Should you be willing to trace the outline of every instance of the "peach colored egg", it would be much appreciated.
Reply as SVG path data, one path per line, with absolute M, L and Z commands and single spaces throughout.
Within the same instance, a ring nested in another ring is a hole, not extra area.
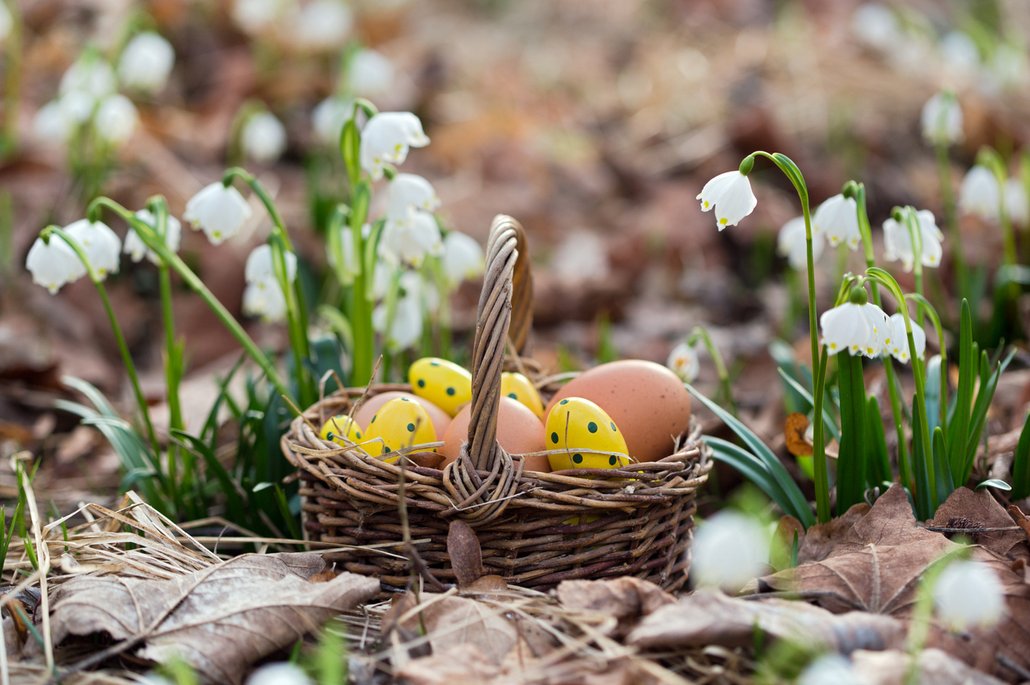
M 452 419 L 444 411 L 434 404 L 411 393 L 400 391 L 389 391 L 369 397 L 354 413 L 354 420 L 361 426 L 368 427 L 372 417 L 382 406 L 391 400 L 400 397 L 405 397 L 415 400 L 425 409 L 429 416 L 437 436 L 444 435 Z
M 513 399 L 501 396 L 499 405 L 497 427 L 497 439 L 501 446 L 511 455 L 516 455 L 545 450 L 544 427 L 541 421 L 523 404 Z M 470 404 L 462 408 L 452 421 L 443 439 L 444 443 L 440 450 L 445 458 L 440 469 L 458 458 L 463 443 L 467 442 L 471 408 Z M 529 471 L 548 472 L 550 468 L 547 455 L 537 455 L 525 458 L 525 469 Z
M 671 370 L 657 363 L 641 360 L 623 360 L 604 364 L 585 372 L 566 384 L 548 403 L 545 416 L 549 414 L 553 406 L 562 399 L 569 397 L 581 397 L 592 401 L 604 410 L 618 426 L 626 441 L 630 455 L 638 461 L 654 461 L 672 454 L 675 438 L 688 430 L 691 414 L 691 399 L 682 382 Z

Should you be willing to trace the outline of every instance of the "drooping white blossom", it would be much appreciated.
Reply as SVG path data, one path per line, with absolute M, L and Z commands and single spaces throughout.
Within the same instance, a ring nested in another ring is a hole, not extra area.
M 816 209 L 812 217 L 812 224 L 813 232 L 824 235 L 832 248 L 844 243 L 850 250 L 857 250 L 861 241 L 861 236 L 857 216 L 857 205 L 855 200 L 842 194 L 837 194 L 822 202 Z
M 889 318 L 878 306 L 870 303 L 846 302 L 823 313 L 820 318 L 823 341 L 830 355 L 834 355 L 842 351 L 846 351 L 853 355 L 863 355 L 870 358 L 875 358 L 883 353 L 892 330 Z
M 739 590 L 743 585 L 759 575 L 768 562 L 770 547 L 770 536 L 767 530 L 756 520 L 742 513 L 730 510 L 723 510 L 711 518 L 699 524 L 691 549 L 692 555 L 691 575 L 696 586 L 715 586 L 731 592 Z
M 429 144 L 429 139 L 424 132 L 419 117 L 409 112 L 381 112 L 372 117 L 366 124 L 362 131 L 360 153 L 360 161 L 362 168 L 377 180 L 382 178 L 386 164 L 400 165 L 405 161 L 410 147 L 423 147 Z
M 667 366 L 686 383 L 691 383 L 698 377 L 700 370 L 700 360 L 697 347 L 684 340 L 679 343 L 671 350 L 667 362 Z
M 949 72 L 968 77 L 974 74 L 980 65 L 980 53 L 975 43 L 966 32 L 954 30 L 947 33 L 941 40 L 938 45 L 941 57 Z
M 98 55 L 92 52 L 87 52 L 69 67 L 62 77 L 59 88 L 59 92 L 62 96 L 72 92 L 78 92 L 86 94 L 94 100 L 99 100 L 115 92 L 117 83 L 114 72 L 110 64 Z
M 227 187 L 220 182 L 215 182 L 203 188 L 187 202 L 183 217 L 194 229 L 202 229 L 212 244 L 217 245 L 237 234 L 251 214 L 251 208 L 238 190 L 231 186 Z
M 81 246 L 89 262 L 97 276 L 102 280 L 109 274 L 118 273 L 120 262 L 121 242 L 116 233 L 104 223 L 99 221 L 92 222 L 87 219 L 81 219 L 64 227 L 65 232 Z
M 411 211 L 434 212 L 442 204 L 435 190 L 428 180 L 419 175 L 404 173 L 398 173 L 390 182 L 388 192 L 388 205 L 387 214 L 388 218 L 400 220 L 406 219 Z
M 26 268 L 31 273 L 33 282 L 48 289 L 51 294 L 56 294 L 63 285 L 73 282 L 87 274 L 86 268 L 77 255 L 61 238 L 55 236 L 50 239 L 49 243 L 44 242 L 42 238 L 37 238 L 30 249 L 26 259 Z
M 900 42 L 901 31 L 896 18 L 892 10 L 882 4 L 874 2 L 867 2 L 856 8 L 851 21 L 851 32 L 863 44 L 877 51 L 887 52 Z
M 799 216 L 785 223 L 778 234 L 777 243 L 777 250 L 779 254 L 786 257 L 790 266 L 796 270 L 807 270 L 807 255 L 806 234 L 804 217 Z M 816 232 L 813 227 L 812 242 L 813 261 L 818 260 L 824 251 L 825 245 L 825 239 L 822 232 Z
M 317 138 L 320 142 L 338 146 L 343 127 L 353 114 L 354 105 L 352 101 L 336 96 L 332 96 L 319 103 L 312 112 L 312 123 Z
M 313 685 L 313 682 L 300 667 L 288 662 L 266 664 L 255 670 L 248 678 L 245 685 Z
M 403 264 L 418 268 L 427 255 L 436 256 L 442 254 L 443 244 L 439 228 L 433 215 L 418 211 L 410 211 L 408 217 L 401 219 L 387 218 L 380 238 L 379 255 L 392 265 Z
M 128 255 L 133 262 L 140 262 L 145 256 L 152 264 L 159 265 L 162 259 L 152 250 L 147 247 L 133 227 L 130 226 L 124 241 L 123 252 Z M 176 218 L 170 215 L 166 217 L 164 240 L 166 246 L 172 253 L 177 253 L 181 243 L 181 222 Z M 153 228 L 156 232 L 158 228 L 156 218 L 150 210 L 146 209 L 136 211 L 135 216 Z
M 757 204 L 757 199 L 754 194 L 748 177 L 736 169 L 720 174 L 708 181 L 696 197 L 700 202 L 702 211 L 707 212 L 714 209 L 717 220 L 717 226 L 720 231 L 729 226 L 734 226 L 753 211 Z
M 117 146 L 123 145 L 131 138 L 136 129 L 139 119 L 138 111 L 133 103 L 126 97 L 120 94 L 113 94 L 103 99 L 98 105 L 94 120 L 94 127 L 98 135 L 108 143 Z
M 471 280 L 483 274 L 485 267 L 485 259 L 483 249 L 479 242 L 467 235 L 458 231 L 451 231 L 443 238 L 442 265 L 445 283 L 448 288 L 455 289 L 463 280 Z
M 845 657 L 835 652 L 829 652 L 818 657 L 804 669 L 796 681 L 796 685 L 864 685 L 863 681 L 859 679 L 852 669 L 851 662 Z
M 136 35 L 127 43 L 119 59 L 118 66 L 118 75 L 121 82 L 125 87 L 149 93 L 157 92 L 165 87 L 174 64 L 175 54 L 172 45 L 162 36 L 154 32 L 144 32 Z
M 1001 191 L 995 174 L 985 166 L 975 165 L 969 169 L 964 177 L 959 190 L 958 205 L 963 212 L 977 216 L 988 221 L 997 221 L 998 217 L 1000 195 Z
M 932 96 L 925 104 L 922 110 L 921 121 L 923 137 L 928 142 L 935 145 L 948 145 L 960 142 L 963 138 L 963 120 L 962 111 L 954 95 L 946 92 L 939 92 Z
M 244 290 L 242 306 L 243 313 L 248 316 L 260 317 L 264 322 L 276 322 L 283 321 L 286 317 L 287 307 L 285 297 L 279 283 L 272 278 L 249 282 Z
M 890 316 L 890 334 L 885 347 L 885 353 L 889 354 L 901 363 L 907 363 L 910 359 L 910 350 L 903 316 L 900 312 Z M 920 360 L 924 357 L 926 344 L 926 333 L 915 321 L 910 321 L 911 330 L 917 356 Z
M 32 123 L 32 130 L 35 137 L 45 144 L 64 143 L 69 139 L 75 126 L 76 122 L 63 107 L 60 100 L 54 100 L 47 103 L 37 111 Z
M 928 210 L 918 210 L 917 215 L 919 238 L 919 255 L 915 254 L 917 247 L 913 245 L 912 237 L 906 222 L 899 222 L 890 217 L 883 223 L 885 252 L 885 258 L 890 261 L 901 261 L 905 272 L 911 271 L 917 258 L 924 267 L 939 267 L 943 251 L 942 244 L 944 235 L 937 226 L 933 213 Z
M 395 72 L 392 62 L 378 51 L 367 49 L 361 49 L 353 56 L 349 65 L 347 86 L 352 93 L 358 97 L 373 98 L 389 92 L 394 82 Z
M 255 247 L 248 257 L 245 267 L 245 282 L 252 283 L 269 280 L 276 281 L 276 276 L 272 247 L 266 243 Z M 295 254 L 284 250 L 284 259 L 288 281 L 292 283 L 296 279 L 297 267 L 297 258 Z
M 73 90 L 59 96 L 57 101 L 64 115 L 72 126 L 85 123 L 93 116 L 100 100 L 89 93 L 79 90 Z
M 282 18 L 286 11 L 288 4 L 285 0 L 234 0 L 231 15 L 235 24 L 247 34 L 253 35 L 261 33 L 275 26 L 278 20 Z
M 426 291 L 426 285 L 418 274 L 408 271 L 400 277 L 400 294 L 395 303 L 392 320 L 388 321 L 389 314 L 387 302 L 382 302 L 374 308 L 372 320 L 374 329 L 384 336 L 390 349 L 397 350 L 413 347 L 418 341 L 422 333 L 423 321 L 426 311 L 433 307 L 431 300 L 433 294 Z M 389 271 L 381 265 L 377 272 L 384 272 L 387 279 L 391 278 Z
M 340 0 L 313 0 L 303 6 L 294 17 L 291 38 L 296 45 L 307 50 L 320 50 L 339 49 L 346 39 L 353 24 L 353 17 L 349 6 Z
M 952 630 L 962 630 L 975 627 L 987 627 L 997 624 L 1006 613 L 1003 587 L 994 571 L 983 562 L 968 560 L 953 561 L 941 573 L 932 589 L 937 616 Z
M 246 119 L 240 134 L 241 147 L 245 155 L 250 159 L 260 163 L 270 163 L 276 161 L 282 154 L 286 147 L 286 131 L 282 123 L 271 112 L 263 111 L 252 114 Z
M 1020 178 L 1009 178 L 1003 187 L 1005 210 L 1009 218 L 1014 224 L 1025 227 L 1030 223 L 1030 204 L 1027 197 L 1026 187 Z

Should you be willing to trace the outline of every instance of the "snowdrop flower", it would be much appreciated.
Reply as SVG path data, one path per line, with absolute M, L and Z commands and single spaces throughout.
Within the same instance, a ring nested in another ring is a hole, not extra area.
M 64 228 L 65 232 L 77 242 L 83 248 L 89 263 L 101 281 L 109 274 L 118 272 L 121 252 L 121 242 L 116 233 L 108 226 L 102 222 L 92 222 L 87 219 L 81 219 L 70 224 Z
M 796 270 L 807 270 L 807 255 L 806 234 L 804 217 L 799 216 L 785 223 L 778 234 L 777 243 L 777 250 L 780 255 L 786 257 L 790 266 Z M 825 240 L 822 232 L 816 232 L 813 227 L 812 243 L 813 259 L 817 261 L 825 249 Z
M 248 257 L 245 267 L 245 282 L 250 283 L 255 283 L 263 281 L 269 281 L 278 282 L 275 271 L 273 255 L 271 246 L 266 243 L 255 248 Z M 297 270 L 297 256 L 291 252 L 285 250 L 284 255 L 288 281 L 292 283 L 295 279 Z
M 272 323 L 285 320 L 287 310 L 286 299 L 279 284 L 275 279 L 271 278 L 248 283 L 243 294 L 242 310 L 245 315 L 259 317 L 264 321 Z
M 100 137 L 107 142 L 116 146 L 120 146 L 129 140 L 137 127 L 139 116 L 136 108 L 128 98 L 120 94 L 113 94 L 101 101 L 97 109 L 94 121 L 94 127 Z
M 26 261 L 26 267 L 32 276 L 33 282 L 48 289 L 51 294 L 56 294 L 63 285 L 76 281 L 87 273 L 86 268 L 77 255 L 61 238 L 52 237 L 48 243 L 44 242 L 42 238 L 37 238 L 30 249 Z
M 431 293 L 424 293 L 425 285 L 419 275 L 413 272 L 405 272 L 400 279 L 401 296 L 397 298 L 392 322 L 387 321 L 387 306 L 385 302 L 378 305 L 373 312 L 373 327 L 386 338 L 387 343 L 393 350 L 411 348 L 419 339 L 422 332 L 424 313 L 432 302 L 424 303 L 424 299 L 431 299 Z M 380 267 L 377 272 L 383 271 L 389 280 L 389 270 Z
M 906 223 L 899 222 L 889 217 L 883 224 L 885 248 L 885 258 L 890 261 L 901 261 L 905 272 L 911 272 L 916 258 L 924 267 L 938 267 L 941 263 L 943 234 L 936 225 L 934 214 L 928 210 L 919 210 L 917 214 L 917 221 L 920 234 L 921 250 L 919 255 L 915 254 L 911 234 Z
M 239 192 L 232 186 L 227 187 L 220 182 L 215 182 L 202 189 L 187 202 L 183 218 L 195 229 L 202 229 L 212 244 L 217 245 L 237 234 L 251 214 L 250 206 Z
M 862 681 L 857 677 L 852 668 L 851 663 L 847 658 L 835 652 L 821 655 L 809 664 L 797 679 L 796 685 L 825 685 L 829 684 L 838 685 L 862 685 Z
M 819 233 L 824 235 L 831 246 L 835 247 L 843 243 L 851 250 L 856 250 L 861 240 L 861 236 L 857 216 L 857 205 L 855 200 L 842 194 L 837 194 L 822 202 L 816 209 L 812 217 L 812 224 L 813 234 Z
M 1030 205 L 1027 198 L 1026 189 L 1021 179 L 1015 178 L 1009 178 L 1003 187 L 1005 210 L 1010 220 L 1015 224 L 1026 227 L 1030 222 Z
M 954 71 L 964 75 L 972 74 L 980 64 L 980 53 L 974 41 L 964 32 L 955 30 L 946 34 L 941 40 L 938 47 L 942 58 L 950 71 Z
M 67 111 L 63 108 L 60 100 L 55 100 L 46 104 L 38 110 L 33 120 L 32 125 L 33 134 L 41 141 L 49 144 L 65 142 L 70 136 L 76 124 L 75 120 L 68 115 Z
M 279 158 L 285 149 L 286 145 L 286 132 L 284 126 L 274 115 L 266 111 L 255 113 L 246 119 L 241 132 L 241 145 L 245 155 L 256 162 L 263 163 L 273 162 Z
M 127 44 L 121 54 L 118 65 L 118 75 L 122 84 L 127 87 L 150 93 L 164 89 L 174 64 L 175 54 L 172 45 L 162 36 L 153 32 L 145 32 L 136 35 Z
M 285 9 L 285 2 L 281 0 L 235 0 L 232 9 L 232 20 L 242 30 L 251 35 L 260 33 L 272 27 L 283 14 Z
M 362 132 L 360 154 L 361 167 L 376 180 L 382 178 L 385 165 L 390 164 L 402 164 L 406 158 L 410 147 L 423 147 L 429 144 L 429 139 L 424 133 L 421 122 L 417 116 L 408 112 L 383 112 L 375 115 L 367 122 Z
M 388 201 L 387 218 L 402 220 L 408 217 L 409 212 L 418 210 L 431 213 L 437 209 L 441 204 L 440 200 L 432 186 L 425 178 L 414 174 L 401 173 L 396 175 L 390 183 L 388 193 Z
M 135 230 L 130 226 L 123 245 L 123 252 L 129 255 L 133 262 L 140 262 L 144 256 L 153 264 L 161 265 L 161 258 L 152 250 L 148 249 Z M 181 222 L 170 214 L 166 219 L 164 241 L 167 248 L 174 253 L 178 252 L 181 241 Z M 141 209 L 134 215 L 157 231 L 157 219 L 149 209 Z
M 315 107 L 312 114 L 312 122 L 316 137 L 322 143 L 337 145 L 340 139 L 343 127 L 353 114 L 353 102 L 347 99 L 333 96 L 324 100 Z
M 935 145 L 948 145 L 960 142 L 963 138 L 963 121 L 962 112 L 957 100 L 953 94 L 945 92 L 939 92 L 931 97 L 925 104 L 922 111 L 921 120 L 923 137 L 928 142 Z
M 348 6 L 339 0 L 314 0 L 304 6 L 294 18 L 293 39 L 299 46 L 313 50 L 337 49 L 345 40 L 353 24 L 352 13 Z
M 11 13 L 7 6 L 4 2 L 0 2 L 0 46 L 4 43 L 9 36 L 13 29 L 13 18 Z
M 478 241 L 465 234 L 458 231 L 450 231 L 443 240 L 442 259 L 443 277 L 448 288 L 455 289 L 463 280 L 470 280 L 482 275 L 485 269 L 485 261 L 484 252 Z
M 769 534 L 759 522 L 739 512 L 724 510 L 699 525 L 692 546 L 693 561 L 691 567 L 691 574 L 697 586 L 716 586 L 728 591 L 735 591 L 760 574 L 767 563 L 770 549 Z
M 353 56 L 349 66 L 347 85 L 352 93 L 360 97 L 372 98 L 383 94 L 389 91 L 394 81 L 394 67 L 390 60 L 377 51 L 369 49 L 363 49 Z
M 90 52 L 84 55 L 71 65 L 62 77 L 59 89 L 61 96 L 73 92 L 78 92 L 86 94 L 94 100 L 98 100 L 116 91 L 117 82 L 112 67 L 104 60 L 95 54 Z
M 910 359 L 910 353 L 903 315 L 899 312 L 890 316 L 890 333 L 885 345 L 885 353 L 888 353 L 901 363 L 907 363 Z M 924 358 L 926 343 L 926 333 L 915 321 L 910 321 L 917 357 L 920 359 Z
M 986 167 L 981 165 L 974 165 L 966 174 L 961 184 L 959 192 L 958 205 L 962 211 L 989 221 L 996 221 L 998 217 L 1000 195 L 1001 191 L 995 174 Z
M 901 32 L 894 14 L 890 9 L 879 3 L 865 3 L 858 7 L 852 16 L 851 27 L 852 34 L 863 44 L 878 51 L 887 52 L 901 41 Z
M 1001 90 L 1020 87 L 1024 81 L 1026 70 L 1026 58 L 1023 50 L 1004 43 L 998 46 L 989 65 L 988 80 L 988 85 L 995 90 Z
M 420 266 L 425 256 L 429 255 L 436 256 L 442 253 L 443 246 L 439 228 L 433 215 L 418 211 L 411 211 L 406 219 L 397 219 L 387 218 L 380 240 L 379 253 L 387 262 L 396 265 L 401 263 L 415 267 Z
M 757 204 L 757 199 L 753 192 L 748 177 L 737 170 L 722 173 L 708 181 L 696 197 L 701 203 L 701 209 L 705 212 L 715 209 L 718 230 L 722 230 L 728 226 L 734 226 L 753 211 Z
M 960 560 L 951 563 L 942 571 L 933 588 L 933 596 L 938 617 L 953 630 L 962 630 L 973 627 L 987 627 L 997 624 L 1006 612 L 1003 587 L 996 574 L 983 562 Z
M 866 302 L 866 294 L 864 288 L 854 288 L 850 301 L 824 312 L 820 318 L 823 340 L 830 356 L 846 350 L 853 355 L 861 354 L 870 358 L 874 358 L 882 354 L 893 331 L 888 317 L 878 306 Z
M 288 662 L 279 662 L 265 665 L 255 670 L 247 679 L 246 685 L 313 685 L 312 681 L 300 667 Z
M 690 345 L 687 341 L 682 341 L 671 350 L 667 363 L 667 367 L 677 374 L 684 382 L 691 383 L 698 377 L 700 370 L 700 361 L 697 349 L 694 345 Z
M 92 117 L 99 101 L 86 91 L 74 90 L 59 96 L 58 103 L 62 112 L 72 127 L 86 122 Z

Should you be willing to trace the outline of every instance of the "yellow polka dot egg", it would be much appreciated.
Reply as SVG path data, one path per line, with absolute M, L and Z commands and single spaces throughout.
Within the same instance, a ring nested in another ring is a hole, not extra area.
M 374 457 L 382 458 L 392 463 L 398 457 L 390 455 L 400 450 L 437 441 L 437 436 L 429 415 L 421 405 L 412 399 L 401 397 L 389 401 L 381 407 L 371 419 L 361 446 L 367 452 Z
M 529 408 L 537 417 L 542 418 L 544 413 L 544 406 L 538 391 L 526 376 L 520 373 L 503 372 L 501 379 L 501 394 L 517 401 Z
M 461 407 L 471 401 L 471 375 L 469 371 L 454 363 L 444 359 L 428 357 L 415 361 L 409 368 L 408 379 L 414 394 L 436 405 L 453 417 L 457 414 Z
M 360 425 L 349 416 L 341 415 L 334 416 L 325 421 L 320 431 L 320 437 L 324 440 L 334 442 L 340 445 L 347 446 L 359 443 L 362 439 L 363 435 Z
M 553 471 L 586 468 L 599 468 L 606 469 L 626 466 L 633 461 L 628 455 L 626 442 L 615 423 L 605 411 L 592 401 L 578 397 L 569 397 L 561 400 L 551 409 L 546 422 L 547 449 L 562 451 L 547 456 Z

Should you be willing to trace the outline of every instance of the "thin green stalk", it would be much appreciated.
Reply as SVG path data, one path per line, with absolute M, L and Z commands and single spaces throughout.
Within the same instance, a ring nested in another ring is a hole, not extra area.
M 702 341 L 713 361 L 720 383 L 721 393 L 731 413 L 736 417 L 738 409 L 733 397 L 729 375 L 721 354 L 713 342 L 705 326 L 696 325 L 688 338 L 687 344 L 693 346 L 698 340 Z
M 374 275 L 369 267 L 374 268 L 374 264 L 365 259 L 366 248 L 363 228 L 367 215 L 371 190 L 366 182 L 358 181 L 354 191 L 354 200 L 349 219 L 355 253 L 359 261 L 359 267 L 354 279 L 350 295 L 350 317 L 354 338 L 352 384 L 356 386 L 363 386 L 370 382 L 373 368 L 375 339 L 372 327 L 372 307 L 369 298 L 368 291 Z
M 948 400 L 947 396 L 948 382 L 947 374 L 948 364 L 947 348 L 943 333 L 943 328 L 941 320 L 936 310 L 926 297 L 918 294 L 908 294 L 906 298 L 916 303 L 918 309 L 929 317 L 937 338 L 941 361 L 940 368 L 940 390 L 939 425 L 947 428 L 947 414 Z
M 0 158 L 4 158 L 13 153 L 18 143 L 18 118 L 20 109 L 19 102 L 21 91 L 21 81 L 23 72 L 22 63 L 22 44 L 23 24 L 18 2 L 12 2 L 8 4 L 12 24 L 11 30 L 6 39 L 7 45 L 4 104 L 5 119 L 3 123 L 2 141 L 0 139 Z
M 945 220 L 951 245 L 956 246 L 951 251 L 957 276 L 960 297 L 969 297 L 969 289 L 968 275 L 962 250 L 958 247 L 962 245 L 961 236 L 957 218 L 956 206 L 952 184 L 950 160 L 947 143 L 938 143 L 936 147 L 939 182 Z
M 916 293 L 923 297 L 924 289 L 922 254 L 923 248 L 922 233 L 916 209 L 910 206 L 903 209 L 904 215 L 903 220 L 908 231 L 913 257 L 913 267 Z M 923 327 L 923 315 L 921 310 L 917 310 L 916 321 L 919 326 Z

